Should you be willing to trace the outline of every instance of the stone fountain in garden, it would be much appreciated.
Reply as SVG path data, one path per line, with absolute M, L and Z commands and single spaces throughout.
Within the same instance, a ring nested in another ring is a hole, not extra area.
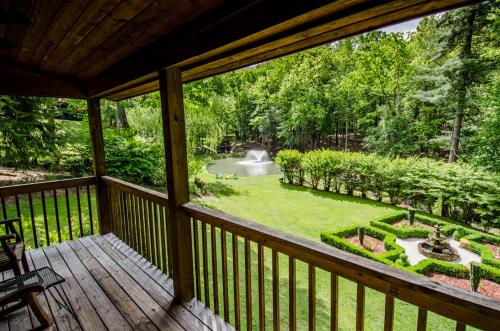
M 456 261 L 459 257 L 457 250 L 450 246 L 448 242 L 449 238 L 441 236 L 441 232 L 440 225 L 436 225 L 435 231 L 431 234 L 427 240 L 419 243 L 418 246 L 418 251 L 425 256 L 441 260 L 448 261 Z

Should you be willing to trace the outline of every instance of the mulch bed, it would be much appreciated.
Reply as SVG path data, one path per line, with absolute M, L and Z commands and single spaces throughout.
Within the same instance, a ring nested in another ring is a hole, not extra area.
M 375 254 L 380 254 L 385 252 L 386 251 L 384 247 L 383 241 L 368 235 L 364 236 L 363 248 L 361 245 L 359 241 L 359 237 L 356 235 L 348 237 L 344 238 L 356 246 L 357 246 L 368 250 Z
M 433 230 L 434 228 L 433 226 L 416 221 L 415 220 L 412 226 L 409 221 L 406 219 L 402 219 L 404 220 L 399 220 L 392 224 L 393 225 L 399 227 L 403 226 L 408 227 L 422 228 L 429 229 Z
M 491 250 L 495 258 L 495 259 L 500 260 L 500 247 L 498 245 L 487 243 L 483 244 L 489 249 Z
M 468 291 L 471 291 L 469 279 L 462 279 L 438 273 L 432 273 L 426 274 L 430 278 L 434 280 L 454 286 L 464 289 Z M 481 294 L 495 298 L 500 300 L 500 284 L 495 283 L 491 281 L 482 279 L 480 282 L 477 293 Z

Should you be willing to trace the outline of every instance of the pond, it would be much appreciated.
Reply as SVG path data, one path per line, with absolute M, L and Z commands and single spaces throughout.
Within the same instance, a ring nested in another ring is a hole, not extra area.
M 266 151 L 260 150 L 249 150 L 247 153 L 245 158 L 232 158 L 220 159 L 211 161 L 207 167 L 208 172 L 213 174 L 228 175 L 233 175 L 235 174 L 240 177 L 262 176 L 280 174 L 280 169 L 274 162 L 270 160 Z

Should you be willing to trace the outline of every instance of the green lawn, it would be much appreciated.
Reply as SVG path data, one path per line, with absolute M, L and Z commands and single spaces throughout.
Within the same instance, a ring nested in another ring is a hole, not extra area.
M 226 185 L 215 192 L 215 196 L 194 200 L 198 203 L 292 234 L 320 242 L 320 232 L 354 224 L 368 224 L 371 219 L 388 214 L 398 208 L 389 205 L 346 195 L 311 190 L 303 187 L 288 185 L 281 185 L 278 180 L 279 176 L 266 176 L 262 177 L 245 177 L 234 180 L 221 180 Z M 339 284 L 339 326 L 341 330 L 351 330 L 355 329 L 356 284 L 341 277 Z M 330 330 L 330 274 L 316 268 L 316 280 L 317 330 Z M 308 329 L 308 271 L 305 263 L 297 263 L 297 302 L 298 330 Z M 366 289 L 365 330 L 383 330 L 384 308 L 384 295 L 373 290 Z M 282 330 L 288 328 L 288 258 L 280 253 L 280 317 Z M 411 330 L 416 328 L 417 308 L 397 300 L 395 311 L 395 330 Z M 272 300 L 271 251 L 265 248 L 265 271 L 266 327 L 272 329 Z M 254 243 L 251 248 L 252 274 L 252 317 L 254 329 L 258 327 L 258 310 L 257 247 Z M 239 244 L 241 315 L 242 328 L 246 326 L 245 319 L 244 244 L 241 240 Z M 455 327 L 454 322 L 431 313 L 428 317 L 428 330 L 451 330 Z M 222 275 L 221 258 L 218 255 L 219 300 L 222 314 Z M 228 249 L 229 288 L 232 289 L 232 254 Z M 215 182 L 214 176 L 205 173 L 201 175 L 202 179 L 210 183 Z M 233 301 L 231 289 L 229 299 L 231 318 L 233 323 Z M 209 264 L 211 256 L 210 233 L 208 239 Z M 217 232 L 217 249 L 220 250 L 220 232 Z M 212 270 L 209 266 L 209 278 L 212 279 Z M 226 241 L 231 244 L 231 238 L 229 234 Z M 215 307 L 212 298 L 211 307 Z M 200 237 L 199 248 L 202 243 Z M 203 283 L 201 291 L 203 296 Z M 210 287 L 211 294 L 214 289 Z

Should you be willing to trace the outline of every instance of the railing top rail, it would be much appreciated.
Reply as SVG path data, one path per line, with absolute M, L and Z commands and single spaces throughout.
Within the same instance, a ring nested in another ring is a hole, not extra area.
M 190 203 L 183 204 L 183 210 L 190 216 L 266 246 L 310 264 L 336 274 L 407 302 L 461 322 L 484 329 L 500 329 L 500 301 L 495 299 L 467 292 L 461 289 L 433 281 L 426 277 L 412 274 L 402 270 L 346 252 L 324 244 L 281 232 L 259 224 L 251 222 L 214 210 L 206 208 Z
M 102 178 L 107 185 L 111 186 L 132 194 L 137 195 L 145 199 L 149 200 L 162 206 L 167 206 L 168 196 L 166 193 L 163 193 L 150 189 L 134 184 L 112 177 L 108 176 L 103 176 Z
M 6 197 L 21 194 L 29 193 L 38 192 L 56 189 L 60 189 L 82 185 L 92 184 L 92 185 L 96 183 L 96 177 L 92 176 L 76 178 L 51 181 L 47 181 L 35 183 L 17 184 L 18 185 L 2 186 L 0 188 L 0 197 Z

